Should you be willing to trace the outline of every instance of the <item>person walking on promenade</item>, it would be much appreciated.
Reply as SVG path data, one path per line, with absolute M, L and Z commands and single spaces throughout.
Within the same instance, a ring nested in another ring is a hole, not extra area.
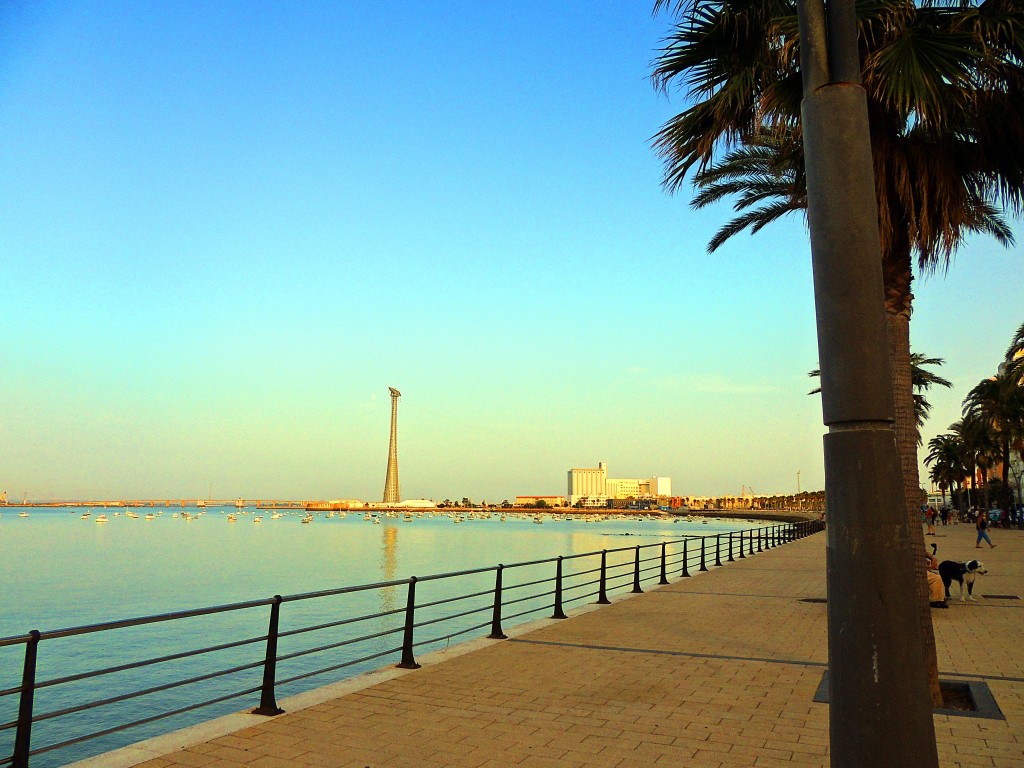
M 987 532 L 988 522 L 988 517 L 987 513 L 983 511 L 979 511 L 976 522 L 976 526 L 978 533 L 976 543 L 976 548 L 980 548 L 982 540 L 984 540 L 989 544 L 990 548 L 994 548 L 996 545 L 992 543 Z
M 927 531 L 926 535 L 936 535 L 935 528 L 935 519 L 936 513 L 933 507 L 929 506 L 925 508 L 925 516 L 927 524 Z

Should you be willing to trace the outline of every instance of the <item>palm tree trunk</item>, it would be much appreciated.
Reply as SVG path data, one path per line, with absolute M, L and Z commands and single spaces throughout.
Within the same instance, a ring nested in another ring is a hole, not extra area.
M 909 242 L 905 259 L 882 259 L 886 293 L 886 320 L 890 350 L 890 362 L 892 370 L 895 413 L 895 430 L 903 477 L 905 507 L 909 518 L 911 543 L 915 553 L 915 580 L 918 596 L 918 614 L 924 645 L 922 656 L 927 667 L 930 693 L 934 707 L 942 707 L 942 696 L 938 679 L 937 657 L 926 573 L 925 544 L 921 520 L 921 496 L 917 456 L 918 436 L 912 389 L 909 327 L 912 301 Z
M 967 506 L 965 511 L 969 511 L 974 504 L 973 499 L 977 498 L 976 464 L 972 462 L 969 468 L 970 472 L 968 476 L 967 495 Z
M 1011 449 L 1009 433 L 1007 431 L 1003 437 L 1001 449 L 1002 449 L 1002 463 L 1001 474 L 1002 486 L 1001 493 L 1002 497 L 1000 500 L 1002 510 L 1009 510 L 1012 505 L 1012 494 L 1009 483 L 1009 474 L 1011 455 Z

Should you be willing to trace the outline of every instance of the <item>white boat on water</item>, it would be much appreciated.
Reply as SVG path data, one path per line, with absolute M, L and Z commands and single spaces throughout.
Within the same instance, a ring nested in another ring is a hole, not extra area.
M 101 514 L 99 515 L 98 515 L 95 521 L 97 523 L 105 523 L 110 522 L 105 514 Z

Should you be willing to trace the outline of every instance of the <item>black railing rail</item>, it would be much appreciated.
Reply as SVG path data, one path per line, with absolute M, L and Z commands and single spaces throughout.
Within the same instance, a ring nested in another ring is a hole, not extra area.
M 490 630 L 489 638 L 505 639 L 503 625 L 549 610 L 554 619 L 566 618 L 564 606 L 594 597 L 597 603 L 609 603 L 608 594 L 615 590 L 641 592 L 644 580 L 667 585 L 669 573 L 689 578 L 691 567 L 703 572 L 729 562 L 806 536 L 824 529 L 820 521 L 803 521 L 710 535 L 685 535 L 659 542 L 561 556 L 255 600 L 46 631 L 33 630 L 24 634 L 0 638 L 0 648 L 24 645 L 21 685 L 0 690 L 0 701 L 18 695 L 17 718 L 0 724 L 0 736 L 14 730 L 13 753 L 0 759 L 0 767 L 28 768 L 30 757 L 67 748 L 77 744 L 258 693 L 260 697 L 254 714 L 278 715 L 277 692 L 284 685 L 401 655 L 397 667 L 416 669 L 415 651 L 475 632 Z M 266 633 L 41 680 L 36 680 L 40 643 L 65 638 L 267 607 L 271 609 Z M 246 662 L 236 658 L 234 664 L 119 694 L 100 697 L 39 713 L 34 712 L 37 692 L 169 662 L 259 646 L 264 651 Z M 48 744 L 32 746 L 33 726 L 191 685 L 239 676 L 244 672 L 253 675 L 247 685 L 217 695 L 100 728 L 60 730 Z M 282 605 L 302 601 L 394 589 L 406 588 L 406 605 L 282 631 L 279 627 Z M 417 603 L 416 586 L 452 580 L 470 582 L 493 574 L 494 584 Z M 365 650 L 323 666 L 279 676 L 280 664 L 362 644 Z M 323 631 L 355 628 L 357 634 L 282 653 L 278 642 Z M 554 564 L 555 572 L 537 577 L 533 570 Z M 403 618 L 393 626 L 381 626 L 381 619 Z M 509 573 L 523 572 L 524 580 L 510 581 Z M 420 631 L 432 632 L 431 637 L 417 638 Z

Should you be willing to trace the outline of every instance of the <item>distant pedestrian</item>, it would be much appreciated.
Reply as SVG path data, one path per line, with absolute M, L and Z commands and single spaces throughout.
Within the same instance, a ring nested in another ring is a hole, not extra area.
M 949 507 L 943 507 L 940 511 L 941 522 L 943 526 L 947 526 L 949 518 Z
M 925 515 L 927 524 L 927 535 L 936 535 L 935 528 L 935 522 L 936 512 L 934 508 L 930 506 L 928 506 L 925 511 Z
M 978 532 L 976 543 L 976 548 L 980 548 L 982 540 L 986 541 L 989 544 L 990 548 L 994 548 L 995 546 L 992 542 L 987 532 L 988 524 L 988 515 L 983 511 L 979 511 L 976 523 L 976 528 Z

